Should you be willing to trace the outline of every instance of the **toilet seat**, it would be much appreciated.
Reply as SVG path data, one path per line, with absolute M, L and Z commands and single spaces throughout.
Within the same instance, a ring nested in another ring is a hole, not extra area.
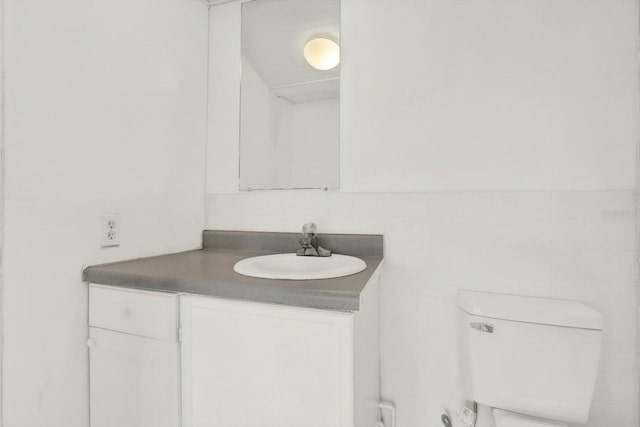
M 568 424 L 561 422 L 537 418 L 511 412 L 499 409 L 493 409 L 492 411 L 495 421 L 496 427 L 567 427 Z

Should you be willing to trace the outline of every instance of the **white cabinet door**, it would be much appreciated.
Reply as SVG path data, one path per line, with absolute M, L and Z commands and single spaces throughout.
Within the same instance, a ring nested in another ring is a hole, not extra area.
M 91 327 L 90 332 L 90 387 L 91 427 L 180 427 L 179 379 L 179 352 L 178 343 L 153 339 Z
M 182 347 L 183 421 L 185 427 L 352 427 L 354 418 L 352 314 L 197 297 L 181 297 Z

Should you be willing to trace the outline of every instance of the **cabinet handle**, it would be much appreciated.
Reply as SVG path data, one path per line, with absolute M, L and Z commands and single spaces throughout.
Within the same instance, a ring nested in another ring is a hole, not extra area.
M 87 347 L 91 347 L 95 345 L 95 341 L 91 339 L 88 339 L 86 342 Z

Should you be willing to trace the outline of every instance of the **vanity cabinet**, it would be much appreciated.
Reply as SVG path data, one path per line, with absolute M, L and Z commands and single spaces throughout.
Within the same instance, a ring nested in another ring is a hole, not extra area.
M 213 297 L 142 291 L 120 287 L 90 285 L 90 381 L 91 427 L 374 427 L 379 419 L 379 408 L 378 273 L 375 273 L 360 295 L 358 311 L 339 311 L 242 301 Z
M 90 401 L 91 427 L 180 427 L 179 344 L 177 338 L 177 295 L 132 290 L 90 284 L 89 315 L 90 379 Z

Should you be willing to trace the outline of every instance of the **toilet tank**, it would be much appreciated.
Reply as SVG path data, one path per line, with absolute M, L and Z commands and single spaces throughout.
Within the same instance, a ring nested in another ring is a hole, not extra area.
M 597 373 L 602 337 L 602 317 L 599 312 L 583 304 L 572 301 L 461 290 L 458 294 L 458 332 L 462 379 L 467 397 L 481 404 L 532 416 L 573 423 L 587 423 Z

